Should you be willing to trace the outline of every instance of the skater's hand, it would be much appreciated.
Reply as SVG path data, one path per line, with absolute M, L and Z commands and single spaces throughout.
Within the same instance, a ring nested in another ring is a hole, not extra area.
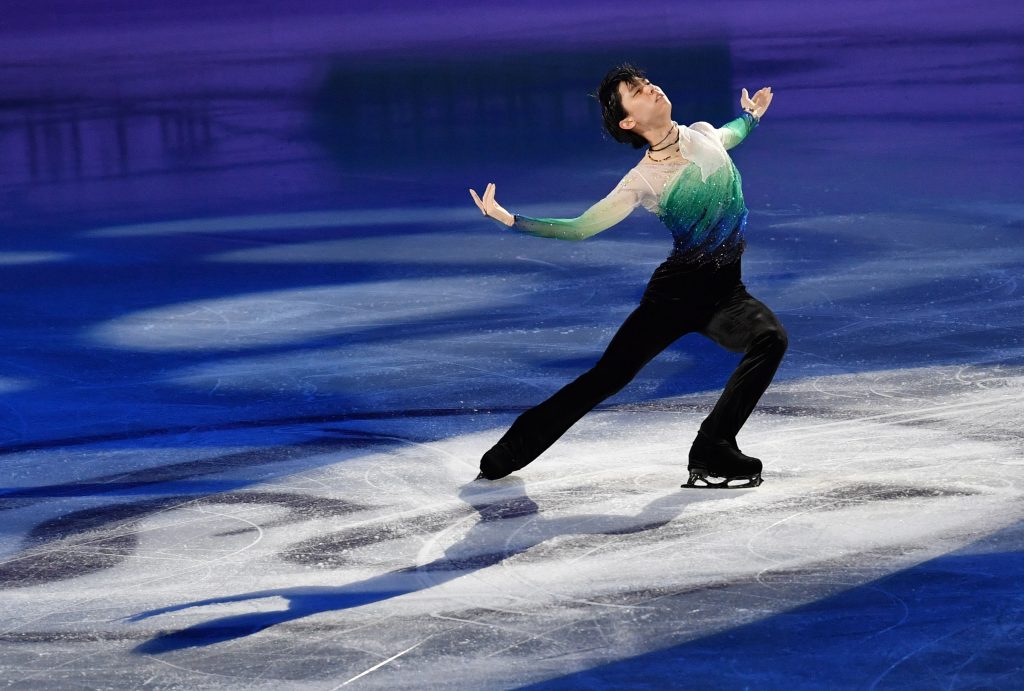
M 482 200 L 477 194 L 475 190 L 471 189 L 469 191 L 475 203 L 484 215 L 496 220 L 505 225 L 511 227 L 514 223 L 514 216 L 494 200 L 495 192 L 495 184 L 492 182 L 487 185 Z
M 772 100 L 773 95 L 771 91 L 771 87 L 764 87 L 756 92 L 752 98 L 748 96 L 747 88 L 743 88 L 741 94 L 741 108 L 755 117 L 760 118 L 768 108 Z

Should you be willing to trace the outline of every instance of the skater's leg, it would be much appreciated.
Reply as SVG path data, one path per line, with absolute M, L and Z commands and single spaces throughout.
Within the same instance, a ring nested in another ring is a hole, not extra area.
M 731 377 L 711 414 L 705 419 L 689 453 L 690 477 L 683 487 L 755 487 L 761 484 L 762 461 L 739 452 L 735 437 L 772 379 L 786 350 L 787 336 L 781 324 L 769 308 L 749 295 L 738 281 L 727 299 L 718 305 L 711 319 L 700 332 L 729 350 L 746 353 Z M 708 477 L 722 478 L 716 482 Z
M 484 476 L 492 479 L 503 476 L 530 463 L 549 447 L 585 414 L 602 401 L 616 393 L 629 383 L 645 364 L 681 336 L 695 328 L 692 319 L 677 305 L 666 305 L 644 301 L 630 315 L 619 329 L 594 367 L 561 389 L 545 401 L 521 414 L 508 431 L 482 460 L 481 469 Z
M 742 284 L 738 284 L 728 299 L 721 304 L 701 333 L 731 351 L 746 353 L 730 378 L 712 412 L 701 425 L 701 431 L 711 439 L 726 440 L 734 446 L 736 435 L 771 382 L 787 348 L 788 342 L 786 331 L 776 316 L 766 305 L 749 295 Z

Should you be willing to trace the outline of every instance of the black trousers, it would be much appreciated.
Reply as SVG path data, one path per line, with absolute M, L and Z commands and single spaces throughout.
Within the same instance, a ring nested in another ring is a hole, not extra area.
M 594 367 L 538 405 L 522 413 L 499 442 L 511 452 L 517 467 L 522 467 L 537 458 L 586 413 L 624 387 L 650 360 L 683 335 L 697 331 L 732 352 L 743 352 L 744 356 L 727 383 L 713 410 L 701 425 L 701 431 L 715 439 L 724 439 L 735 445 L 735 437 L 770 383 L 787 348 L 787 335 L 780 322 L 769 308 L 749 294 L 742 282 L 739 261 L 721 268 L 712 265 L 695 268 L 668 260 L 656 269 L 638 306 L 623 323 Z

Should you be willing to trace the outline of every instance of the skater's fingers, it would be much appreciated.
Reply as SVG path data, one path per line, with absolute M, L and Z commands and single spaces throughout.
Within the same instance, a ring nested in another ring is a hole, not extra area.
M 475 190 L 471 189 L 469 191 L 475 203 L 484 215 L 487 215 L 483 203 L 478 195 Z

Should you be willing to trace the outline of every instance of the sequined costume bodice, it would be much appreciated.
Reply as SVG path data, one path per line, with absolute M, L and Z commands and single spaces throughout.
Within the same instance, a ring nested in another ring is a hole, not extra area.
M 695 266 L 714 263 L 720 266 L 733 262 L 742 254 L 748 212 L 743 199 L 740 175 L 727 152 L 742 141 L 757 126 L 758 120 L 747 113 L 717 129 L 707 122 L 698 122 L 688 126 L 678 125 L 678 149 L 684 160 L 657 162 L 646 156 L 624 176 L 612 192 L 578 217 L 569 219 L 539 218 L 517 215 L 512 229 L 538 236 L 570 240 L 582 240 L 617 224 L 640 205 L 657 216 L 673 234 L 673 248 L 670 258 Z

